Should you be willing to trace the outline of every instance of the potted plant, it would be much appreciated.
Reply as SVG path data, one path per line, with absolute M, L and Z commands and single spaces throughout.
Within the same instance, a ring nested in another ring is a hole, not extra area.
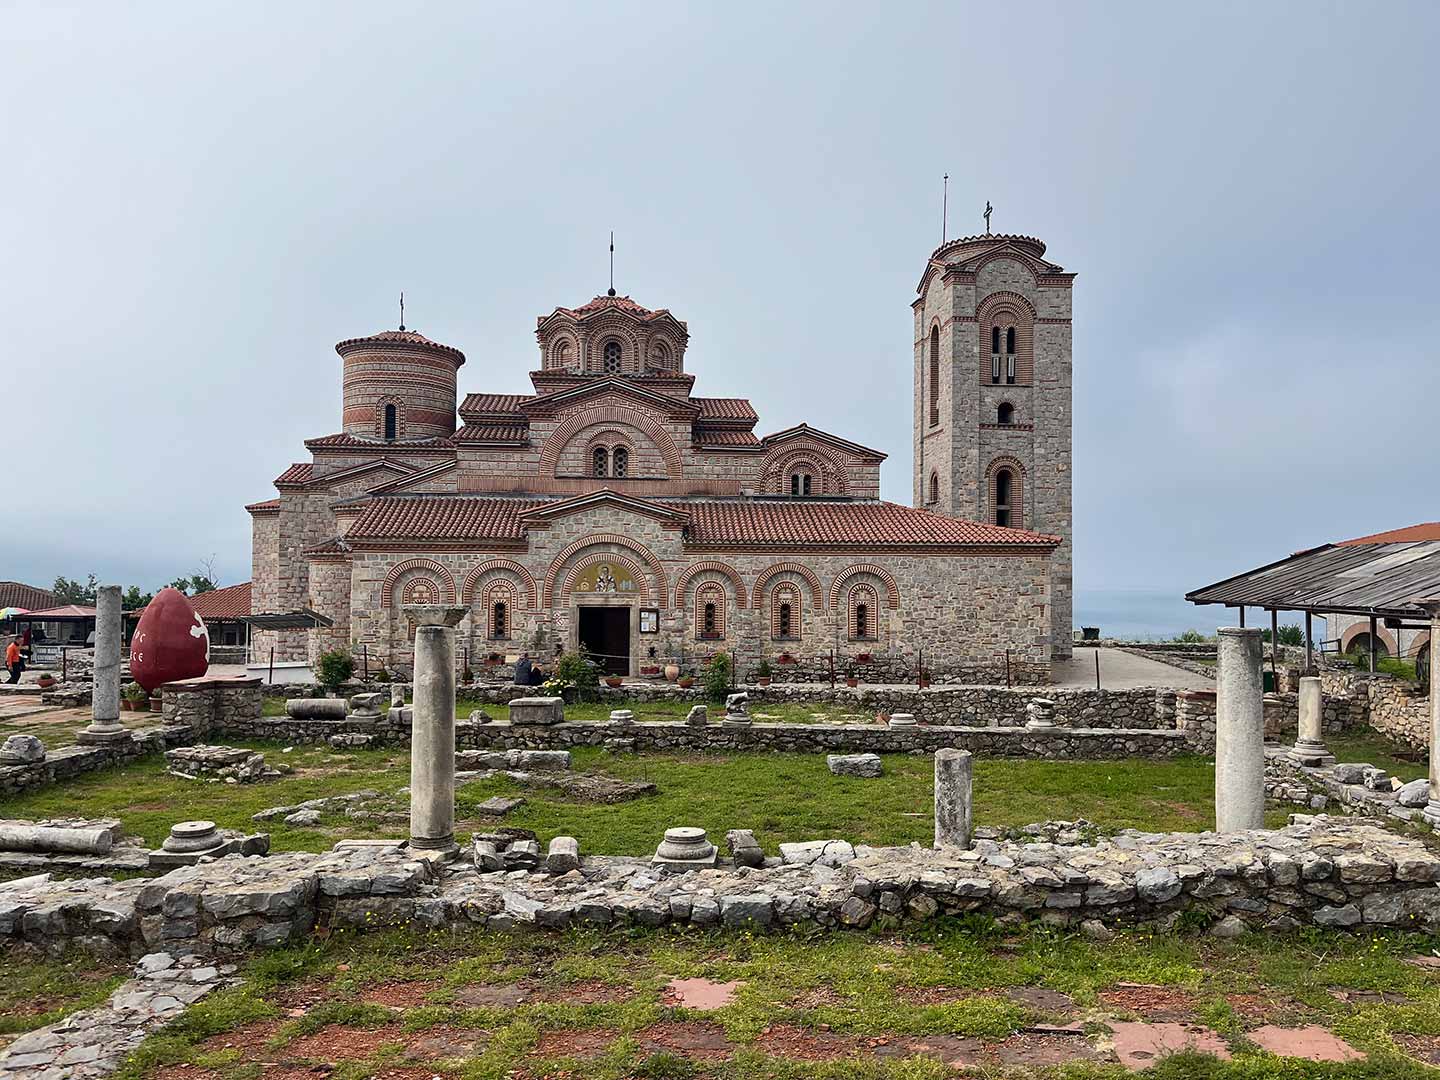
M 847 686 L 851 688 L 857 688 L 859 680 L 852 668 L 847 669 L 845 680 Z
M 676 682 L 679 677 L 680 671 L 679 665 L 675 661 L 672 651 L 673 643 L 668 637 L 661 641 L 660 648 L 667 661 L 664 667 L 664 676 L 668 682 Z
M 604 680 L 607 686 L 613 689 L 617 689 L 621 687 L 623 681 L 622 677 L 615 675 L 606 676 Z
M 693 687 L 695 680 L 693 676 L 689 675 L 677 677 L 677 685 L 684 690 Z
M 919 674 L 918 681 L 919 688 L 928 688 L 931 684 L 931 680 L 930 673 L 926 670 L 922 669 Z
M 772 671 L 767 658 L 762 658 L 756 670 L 756 680 L 759 686 L 767 686 L 771 684 L 772 678 Z
M 129 711 L 149 711 L 149 696 L 147 691 L 136 682 L 132 681 L 125 686 L 123 693 L 123 707 Z
M 36 681 L 41 690 L 47 690 L 53 688 L 58 682 L 50 672 L 43 672 Z

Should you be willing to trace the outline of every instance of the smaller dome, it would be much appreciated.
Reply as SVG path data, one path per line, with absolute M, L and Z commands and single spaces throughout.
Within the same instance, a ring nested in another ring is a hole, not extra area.
M 336 344 L 335 349 L 342 357 L 350 352 L 357 351 L 367 346 L 395 347 L 412 346 L 420 351 L 442 355 L 452 360 L 457 367 L 465 362 L 464 353 L 459 349 L 436 342 L 413 330 L 384 330 L 368 336 L 346 339 Z

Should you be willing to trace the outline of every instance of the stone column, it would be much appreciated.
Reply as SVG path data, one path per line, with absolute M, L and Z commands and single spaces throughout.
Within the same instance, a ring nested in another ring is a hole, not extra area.
M 77 735 L 77 741 L 83 744 L 100 744 L 129 740 L 132 734 L 120 724 L 121 632 L 121 590 L 119 585 L 104 585 L 97 588 L 92 703 L 92 724 Z
M 1422 600 L 1422 605 L 1431 615 L 1431 625 L 1429 642 L 1430 674 L 1429 706 L 1430 712 L 1429 743 L 1429 801 L 1423 813 L 1424 820 L 1434 828 L 1440 831 L 1440 676 L 1436 669 L 1436 654 L 1440 652 L 1440 598 Z
M 455 777 L 455 632 L 452 626 L 422 624 L 416 630 L 413 685 L 413 716 L 411 734 L 411 798 L 410 843 L 413 848 L 451 852 L 458 850 L 454 839 Z
M 935 819 L 934 846 L 938 848 L 951 847 L 968 848 L 970 844 L 972 820 L 972 754 L 968 751 L 944 747 L 934 753 L 934 799 Z
M 1219 628 L 1218 637 L 1216 737 L 1216 830 L 1221 833 L 1264 828 L 1264 728 L 1260 630 L 1253 628 Z
M 1334 764 L 1335 758 L 1324 745 L 1322 728 L 1323 700 L 1320 677 L 1308 676 L 1300 679 L 1298 702 L 1298 723 L 1297 740 L 1289 755 L 1295 763 L 1311 767 Z

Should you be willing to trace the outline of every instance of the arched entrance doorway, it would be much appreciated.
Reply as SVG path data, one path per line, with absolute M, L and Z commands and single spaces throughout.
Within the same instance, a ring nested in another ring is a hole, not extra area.
M 625 676 L 631 674 L 631 644 L 635 630 L 634 625 L 635 604 L 640 592 L 633 570 L 625 563 L 629 560 L 598 558 L 581 570 L 570 586 L 571 601 L 575 609 L 575 622 L 578 646 L 586 651 L 604 674 Z

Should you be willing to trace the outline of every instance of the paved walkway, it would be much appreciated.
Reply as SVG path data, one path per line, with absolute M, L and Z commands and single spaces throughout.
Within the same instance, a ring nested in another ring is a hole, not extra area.
M 1123 689 L 1145 687 L 1161 687 L 1179 689 L 1215 689 L 1215 680 L 1149 658 L 1115 649 L 1113 648 L 1075 648 L 1072 660 L 1055 662 L 1052 666 L 1053 681 L 1056 686 L 1092 688 L 1096 685 L 1095 658 L 1099 654 L 1100 684 L 1103 689 Z

